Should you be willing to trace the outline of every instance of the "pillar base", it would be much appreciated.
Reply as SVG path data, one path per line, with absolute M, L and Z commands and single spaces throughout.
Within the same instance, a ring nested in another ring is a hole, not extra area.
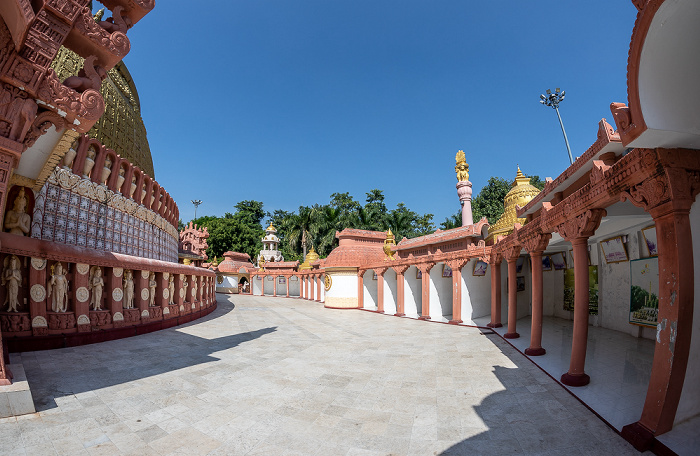
M 513 333 L 507 333 L 503 336 L 508 339 L 513 339 L 518 338 L 520 337 L 519 333 L 515 332 Z
M 540 347 L 538 348 L 529 348 L 525 349 L 525 355 L 532 356 L 541 356 L 545 354 L 546 354 L 546 350 L 544 348 Z
M 655 438 L 652 432 L 644 426 L 638 422 L 633 423 L 622 427 L 621 436 L 631 444 L 637 451 L 643 452 L 650 450 L 654 443 Z
M 422 320 L 429 320 L 432 318 L 429 316 L 421 316 L 417 319 Z
M 563 374 L 561 378 L 562 383 L 568 386 L 577 387 L 584 386 L 590 383 L 590 378 L 586 373 L 577 375 L 570 374 L 568 373 Z
M 464 322 L 462 321 L 464 320 L 450 320 L 448 323 L 450 324 L 457 325 Z
M 395 313 L 394 316 L 400 317 L 404 317 L 405 315 L 405 313 Z
M 490 328 L 499 328 L 503 326 L 501 323 L 488 323 L 486 326 Z

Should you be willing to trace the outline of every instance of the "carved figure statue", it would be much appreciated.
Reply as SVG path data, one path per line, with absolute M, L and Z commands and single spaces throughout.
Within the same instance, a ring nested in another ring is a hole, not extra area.
M 134 308 L 133 301 L 134 303 L 134 290 L 133 271 L 129 270 L 124 270 L 124 307 L 128 309 Z
M 127 16 L 122 16 L 121 13 L 124 7 L 118 6 L 112 10 L 113 17 L 108 18 L 104 21 L 99 21 L 98 24 L 109 33 L 111 34 L 118 31 L 125 33 L 133 26 L 131 19 Z M 100 12 L 104 13 L 104 9 Z
M 117 184 L 116 188 L 117 192 L 121 192 L 122 187 L 125 180 L 125 170 L 122 166 L 119 171 L 119 175 L 117 179 Z
M 155 306 L 156 289 L 157 283 L 155 279 L 155 273 L 151 272 L 149 276 L 149 280 L 148 284 L 150 293 L 149 294 L 149 306 Z
M 457 178 L 459 182 L 468 181 L 469 179 L 469 167 L 466 161 L 464 152 L 461 149 L 456 155 L 456 162 L 455 171 L 457 174 Z
M 67 312 L 67 300 L 68 282 L 63 270 L 62 264 L 57 262 L 51 267 L 52 274 L 48 288 L 48 298 L 53 294 L 52 309 L 53 312 Z
M 182 282 L 182 288 L 184 291 L 184 301 L 187 302 L 188 300 L 188 296 L 187 292 L 189 285 L 187 278 L 185 277 L 184 281 L 183 279 Z
M 93 55 L 86 58 L 83 68 L 79 71 L 78 76 L 69 76 L 62 84 L 78 92 L 82 93 L 89 89 L 99 91 L 103 80 L 107 77 L 107 73 L 104 68 L 98 65 L 93 65 L 97 57 Z
M 101 269 L 99 266 L 93 266 L 91 269 L 89 284 L 90 291 L 92 292 L 90 304 L 93 308 L 93 310 L 97 311 L 102 310 L 101 305 L 102 295 L 104 287 L 104 282 Z
M 197 300 L 197 295 L 198 297 L 197 291 L 198 293 L 198 281 L 196 277 L 195 277 L 193 281 L 193 302 Z
M 170 274 L 168 286 L 169 294 L 169 305 L 171 305 L 175 304 L 174 299 L 175 288 L 174 283 L 174 276 Z
M 27 201 L 24 188 L 21 188 L 18 195 L 14 200 L 13 209 L 7 212 L 5 220 L 5 229 L 12 234 L 24 236 L 29 234 L 31 223 L 31 217 L 26 211 Z
M 22 279 L 20 267 L 20 262 L 17 256 L 13 255 L 11 256 L 7 256 L 4 261 L 4 268 L 1 280 L 2 285 L 6 287 L 6 298 L 3 306 L 8 303 L 8 312 L 19 312 L 19 305 L 18 294 Z
M 383 250 L 386 256 L 384 259 L 386 261 L 390 260 L 391 261 L 395 261 L 394 253 L 391 247 L 396 245 L 395 241 L 395 237 L 390 229 L 386 232 L 387 236 L 384 243 Z
M 107 185 L 107 182 L 111 173 L 112 160 L 108 157 L 106 157 L 105 160 L 101 177 L 101 181 L 103 185 Z
M 136 176 L 132 176 L 130 187 L 130 190 L 129 197 L 132 199 L 137 186 L 136 183 Z
M 89 176 L 91 171 L 94 166 L 96 153 L 94 149 L 91 146 L 88 150 L 84 165 L 83 173 L 83 177 L 86 178 Z

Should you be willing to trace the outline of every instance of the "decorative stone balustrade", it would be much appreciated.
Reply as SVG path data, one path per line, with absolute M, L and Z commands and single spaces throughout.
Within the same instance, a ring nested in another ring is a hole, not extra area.
M 112 253 L 95 251 L 0 232 L 0 261 L 3 265 L 4 286 L 0 287 L 0 301 L 9 303 L 0 310 L 0 329 L 11 351 L 42 348 L 54 348 L 120 338 L 181 324 L 208 314 L 215 309 L 215 274 L 208 270 L 179 264 Z

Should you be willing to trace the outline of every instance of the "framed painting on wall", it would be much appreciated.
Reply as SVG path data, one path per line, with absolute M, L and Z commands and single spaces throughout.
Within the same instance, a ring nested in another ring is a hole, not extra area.
M 286 284 L 286 278 L 284 277 L 279 277 L 279 279 L 278 283 L 281 284 Z
M 542 267 L 543 271 L 551 271 L 552 269 L 552 262 L 550 256 L 543 256 L 542 259 Z
M 525 262 L 525 257 L 521 256 L 516 260 L 516 273 L 521 273 Z
M 473 272 L 473 276 L 485 276 L 487 269 L 488 265 L 486 262 L 482 261 L 477 261 L 475 264 Z
M 422 271 L 420 269 L 416 268 L 416 279 L 422 279 Z
M 560 253 L 555 253 L 551 255 L 551 260 L 554 270 L 561 270 L 566 269 L 566 261 L 563 253 L 559 252 Z
M 647 247 L 648 248 L 649 256 L 653 257 L 658 255 L 657 239 L 655 226 L 652 226 L 642 229 L 642 233 Z
M 605 259 L 607 263 L 615 263 L 628 261 L 628 258 L 624 244 L 621 236 L 617 236 L 600 242 L 601 248 L 603 252 Z
M 374 280 L 378 280 L 378 277 L 376 271 L 373 271 L 373 275 L 372 279 Z
M 631 295 L 630 304 L 629 323 L 637 325 L 653 327 L 657 327 L 658 310 L 659 278 L 658 257 L 641 259 L 630 261 Z
M 443 264 L 443 268 L 442 275 L 443 278 L 450 278 L 454 275 L 453 274 L 451 267 L 446 264 Z
M 516 288 L 517 292 L 525 291 L 525 277 L 523 276 L 516 276 Z
M 564 273 L 564 291 L 563 310 L 570 311 L 574 311 L 575 284 L 573 268 L 567 268 Z M 589 266 L 589 315 L 598 315 L 598 266 Z
M 297 276 L 294 276 L 290 277 L 290 282 L 295 282 L 299 280 Z

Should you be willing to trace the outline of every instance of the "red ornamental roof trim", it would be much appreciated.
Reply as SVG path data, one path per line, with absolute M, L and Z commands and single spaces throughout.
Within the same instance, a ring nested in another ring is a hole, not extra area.
M 443 231 L 439 230 L 431 234 L 410 239 L 405 238 L 400 241 L 396 247 L 392 248 L 393 251 L 398 251 L 412 249 L 424 246 L 439 244 L 459 239 L 477 237 L 481 237 L 482 232 L 484 227 L 490 227 L 486 218 L 483 218 L 475 224 L 452 229 Z
M 336 238 L 346 237 L 358 237 L 364 239 L 373 239 L 382 240 L 386 239 L 386 232 L 380 231 L 363 230 L 357 229 L 347 228 L 340 232 L 336 231 Z
M 586 152 L 575 160 L 575 162 L 566 169 L 554 180 L 547 180 L 544 189 L 522 208 L 516 207 L 516 213 L 518 217 L 522 217 L 534 206 L 540 202 L 555 189 L 561 185 L 588 162 L 598 154 L 604 147 L 613 142 L 620 143 L 620 136 L 609 123 L 604 119 L 600 119 L 599 124 L 596 141 L 588 148 Z

